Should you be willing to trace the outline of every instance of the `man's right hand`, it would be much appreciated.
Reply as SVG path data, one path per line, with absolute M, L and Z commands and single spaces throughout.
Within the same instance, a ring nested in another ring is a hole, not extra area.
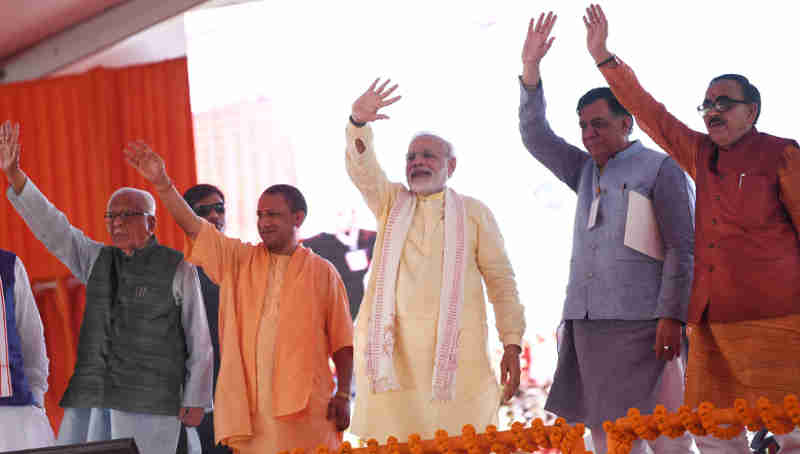
M 600 63 L 612 56 L 607 48 L 608 28 L 608 23 L 603 11 L 599 5 L 593 4 L 586 9 L 586 14 L 583 19 L 585 25 L 587 29 L 587 48 L 596 63 Z
M 353 120 L 359 123 L 364 123 L 377 120 L 390 118 L 386 115 L 382 114 L 378 114 L 378 110 L 394 103 L 399 100 L 402 96 L 397 96 L 387 99 L 390 94 L 399 86 L 396 84 L 387 89 L 386 88 L 391 79 L 388 79 L 376 89 L 376 87 L 381 78 L 377 78 L 372 84 L 353 104 L 351 113 Z
M 7 120 L 0 127 L 0 166 L 6 175 L 19 169 L 19 162 L 20 146 L 18 142 L 19 134 L 19 124 L 13 124 Z
M 130 142 L 123 151 L 126 161 L 133 167 L 146 179 L 154 185 L 158 191 L 168 189 L 171 184 L 166 172 L 164 161 L 159 155 L 152 151 L 147 144 L 140 140 Z
M 527 35 L 522 52 L 523 72 L 522 80 L 525 85 L 530 86 L 538 85 L 540 78 L 539 68 L 540 62 L 550 48 L 555 38 L 549 36 L 556 21 L 557 17 L 552 11 L 547 13 L 546 17 L 544 13 L 540 14 L 538 21 L 534 22 L 532 17 L 530 21 Z

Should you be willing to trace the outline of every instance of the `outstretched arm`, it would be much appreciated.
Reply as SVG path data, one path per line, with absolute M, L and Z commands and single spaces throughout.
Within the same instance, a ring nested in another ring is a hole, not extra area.
M 6 196 L 39 241 L 54 255 L 71 270 L 74 276 L 84 283 L 88 280 L 93 265 L 103 245 L 89 238 L 76 228 L 72 226 L 66 216 L 50 202 L 20 168 L 20 162 L 19 125 L 7 121 L 0 126 L 0 165 L 10 185 Z
M 551 12 L 545 16 L 542 12 L 537 22 L 531 19 L 522 53 L 523 71 L 521 78 L 519 117 L 519 127 L 523 143 L 529 152 L 558 178 L 568 185 L 573 191 L 577 191 L 581 173 L 586 161 L 590 159 L 589 154 L 568 143 L 552 131 L 545 115 L 546 106 L 539 68 L 540 63 L 555 39 L 549 36 L 557 17 Z
M 649 136 L 687 172 L 694 178 L 697 166 L 696 158 L 705 135 L 692 130 L 667 111 L 665 107 L 643 89 L 632 70 L 608 50 L 606 42 L 608 37 L 608 22 L 602 9 L 597 5 L 590 5 L 583 19 L 587 29 L 587 48 L 618 100 L 636 119 L 641 129 Z
M 379 110 L 399 100 L 400 96 L 390 97 L 398 85 L 394 85 L 386 89 L 390 79 L 378 86 L 380 79 L 376 79 L 368 89 L 353 103 L 351 115 L 347 128 L 346 165 L 349 176 L 361 193 L 372 212 L 380 219 L 391 203 L 392 197 L 398 190 L 388 179 L 378 162 L 373 149 L 372 138 L 372 131 L 368 123 L 377 120 L 390 118 Z
M 152 183 L 159 197 L 184 232 L 192 239 L 196 238 L 202 226 L 202 219 L 194 213 L 174 186 L 166 171 L 164 161 L 159 155 L 152 151 L 148 145 L 141 141 L 135 141 L 129 143 L 123 152 L 128 163 L 139 171 L 143 177 Z

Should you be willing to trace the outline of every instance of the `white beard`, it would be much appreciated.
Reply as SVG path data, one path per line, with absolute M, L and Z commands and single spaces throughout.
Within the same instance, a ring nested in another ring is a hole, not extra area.
M 409 186 L 412 192 L 419 193 L 424 193 L 428 194 L 438 192 L 444 187 L 448 178 L 448 171 L 447 167 L 443 167 L 439 172 L 427 177 L 418 177 L 412 180 L 409 180 Z

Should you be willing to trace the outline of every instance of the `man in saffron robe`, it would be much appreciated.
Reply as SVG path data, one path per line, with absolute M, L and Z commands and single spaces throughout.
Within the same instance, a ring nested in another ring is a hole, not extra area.
M 125 151 L 127 161 L 155 186 L 157 193 L 189 238 L 187 258 L 202 268 L 211 279 L 220 285 L 219 339 L 222 358 L 215 397 L 215 439 L 242 453 L 274 453 L 301 448 L 308 452 L 322 444 L 334 451 L 342 441 L 342 431 L 349 426 L 349 392 L 352 370 L 352 325 L 345 288 L 339 275 L 331 264 L 298 243 L 297 232 L 307 214 L 307 205 L 300 191 L 289 185 L 270 186 L 260 197 L 257 210 L 259 234 L 264 242 L 254 245 L 228 238 L 192 211 L 171 183 L 161 158 L 142 143 L 132 143 Z M 336 365 L 338 391 L 332 396 L 334 384 L 329 365 L 331 357 Z
M 591 5 L 584 19 L 587 30 L 587 48 L 617 98 L 636 118 L 641 128 L 696 180 L 697 192 L 694 282 L 688 314 L 689 352 L 687 371 L 686 404 L 694 408 L 706 400 L 718 407 L 733 407 L 735 398 L 744 398 L 752 408 L 759 397 L 765 396 L 774 404 L 782 404 L 785 395 L 800 393 L 800 286 L 800 152 L 795 141 L 759 132 L 755 127 L 761 108 L 760 92 L 742 75 L 726 74 L 712 80 L 698 109 L 704 120 L 708 134 L 693 131 L 671 114 L 641 87 L 632 69 L 607 49 L 608 22 L 600 6 Z M 747 441 L 743 433 L 731 440 L 696 436 L 696 441 L 702 453 L 748 454 Z M 777 436 L 781 453 L 800 453 L 800 430 Z
M 430 439 L 438 428 L 457 435 L 467 423 L 481 429 L 496 422 L 499 404 L 515 394 L 520 380 L 519 353 L 525 328 L 524 309 L 520 303 L 513 272 L 500 231 L 491 211 L 481 201 L 460 195 L 445 185 L 457 166 L 452 145 L 441 137 L 425 132 L 411 140 L 405 160 L 409 188 L 389 181 L 376 159 L 369 122 L 389 117 L 377 111 L 400 98 L 388 98 L 396 87 L 377 86 L 378 80 L 354 103 L 347 131 L 346 164 L 350 177 L 377 218 L 379 230 L 369 284 L 356 324 L 356 396 L 353 433 L 385 440 L 391 434 L 402 440 L 414 433 Z M 484 284 L 495 313 L 497 331 L 505 349 L 500 368 L 504 391 L 499 386 L 488 357 L 488 332 Z

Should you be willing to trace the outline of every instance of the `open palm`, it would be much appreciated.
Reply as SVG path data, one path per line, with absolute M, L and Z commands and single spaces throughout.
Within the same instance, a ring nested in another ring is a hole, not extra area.
M 610 55 L 607 49 L 608 27 L 608 23 L 603 11 L 599 5 L 592 4 L 586 10 L 586 14 L 583 19 L 585 25 L 587 29 L 587 49 L 596 61 L 605 59 Z
M 19 160 L 20 146 L 18 142 L 19 136 L 19 124 L 13 124 L 9 121 L 5 121 L 0 127 L 0 167 L 5 172 L 19 166 Z
M 533 19 L 530 20 L 527 36 L 524 45 L 522 53 L 522 58 L 523 64 L 538 64 L 546 54 L 550 48 L 555 38 L 549 36 L 558 17 L 549 11 L 546 17 L 542 12 L 535 24 Z
M 399 100 L 402 96 L 389 97 L 399 85 L 396 84 L 387 89 L 390 79 L 388 79 L 376 89 L 376 87 L 380 79 L 378 78 L 372 84 L 354 103 L 352 107 L 352 115 L 354 120 L 360 122 L 368 122 L 383 119 L 389 119 L 387 115 L 378 113 L 378 110 L 394 103 Z
M 123 151 L 126 160 L 132 167 L 136 168 L 143 177 L 152 183 L 156 183 L 166 178 L 166 173 L 164 161 L 159 155 L 152 151 L 148 145 L 141 141 L 134 141 L 129 143 Z

